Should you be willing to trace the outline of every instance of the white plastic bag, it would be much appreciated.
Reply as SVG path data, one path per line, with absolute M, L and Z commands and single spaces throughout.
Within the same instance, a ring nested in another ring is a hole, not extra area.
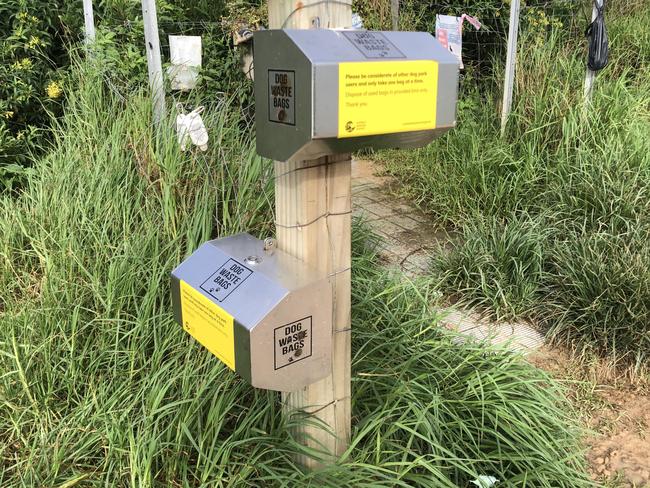
M 203 151 L 207 151 L 209 137 L 205 126 L 200 114 L 204 111 L 204 106 L 199 106 L 191 112 L 187 114 L 178 113 L 176 120 L 176 126 L 179 143 L 182 151 L 187 150 L 188 141 L 197 146 Z M 178 107 L 180 112 L 182 108 Z
M 363 18 L 362 20 L 361 16 L 357 13 L 352 12 L 352 29 L 359 30 L 364 29 Z
M 188 91 L 196 87 L 198 77 L 202 62 L 202 45 L 201 36 L 178 36 L 170 35 L 169 38 L 171 65 L 168 69 L 168 74 L 171 81 L 171 86 L 172 90 Z
M 500 481 L 492 476 L 481 475 L 475 480 L 470 481 L 475 485 L 480 488 L 490 488 Z

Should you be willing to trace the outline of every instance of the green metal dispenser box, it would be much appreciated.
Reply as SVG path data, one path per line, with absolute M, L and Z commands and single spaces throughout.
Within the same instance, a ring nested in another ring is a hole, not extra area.
M 331 372 L 332 319 L 330 305 L 332 297 L 331 285 L 327 274 L 310 267 L 303 262 L 279 250 L 265 248 L 264 242 L 245 233 L 206 242 L 172 272 L 172 297 L 175 319 L 191 335 L 230 368 L 234 370 L 255 387 L 280 391 L 294 391 L 328 376 Z
M 259 31 L 254 34 L 254 54 L 257 150 L 260 155 L 276 160 L 313 159 L 326 155 L 350 152 L 364 148 L 408 148 L 424 146 L 455 126 L 459 67 L 457 59 L 432 36 L 424 32 L 379 32 L 348 30 L 313 29 L 309 30 L 277 30 Z

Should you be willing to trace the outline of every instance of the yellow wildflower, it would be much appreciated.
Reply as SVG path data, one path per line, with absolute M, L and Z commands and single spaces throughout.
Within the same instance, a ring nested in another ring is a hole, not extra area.
M 53 81 L 48 84 L 46 88 L 47 96 L 52 99 L 55 99 L 60 97 L 63 91 L 61 86 L 58 82 Z
M 37 17 L 33 16 L 31 16 L 30 19 L 33 23 L 35 23 L 39 22 L 39 19 Z
M 28 58 L 24 58 L 20 60 L 13 63 L 11 67 L 15 70 L 19 71 L 24 70 L 29 70 L 33 65 L 32 60 Z
M 17 18 L 20 20 L 25 20 L 29 17 L 28 16 L 27 12 L 20 12 L 19 14 L 18 12 Z
M 40 38 L 35 36 L 31 36 L 27 46 L 30 49 L 32 49 L 42 44 L 42 42 Z
M 5 111 L 3 114 L 3 115 L 5 119 L 9 119 L 13 117 L 14 116 L 14 112 L 12 111 Z

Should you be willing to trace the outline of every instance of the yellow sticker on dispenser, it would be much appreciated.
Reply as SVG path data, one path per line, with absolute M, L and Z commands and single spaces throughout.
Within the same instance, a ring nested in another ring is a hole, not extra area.
M 183 328 L 191 335 L 231 369 L 235 370 L 234 333 L 234 318 L 208 298 L 182 280 L 180 280 L 180 291 Z
M 431 60 L 413 60 L 409 61 L 343 62 L 339 64 L 339 89 L 338 138 L 357 137 L 362 136 L 434 129 L 436 125 L 436 108 L 438 77 L 438 62 Z

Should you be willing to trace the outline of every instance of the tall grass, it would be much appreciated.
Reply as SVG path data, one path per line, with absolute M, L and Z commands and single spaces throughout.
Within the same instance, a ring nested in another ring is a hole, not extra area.
M 550 337 L 580 347 L 586 347 L 636 366 L 648 364 L 650 347 L 650 322 L 647 308 L 650 301 L 650 256 L 646 248 L 650 229 L 650 138 L 650 76 L 650 36 L 638 30 L 638 23 L 649 24 L 650 12 L 647 2 L 618 2 L 608 13 L 611 64 L 599 74 L 591 104 L 585 107 L 581 96 L 584 73 L 584 42 L 580 31 L 553 29 L 542 44 L 537 32 L 523 32 L 520 44 L 514 110 L 504 138 L 499 137 L 497 106 L 500 90 L 492 90 L 494 79 L 468 88 L 459 108 L 459 128 L 427 148 L 407 153 L 385 153 L 387 168 L 405 184 L 405 191 L 443 224 L 458 228 L 462 236 L 452 254 L 438 257 L 433 266 L 445 290 L 498 317 L 531 317 L 547 328 Z M 633 26 L 628 19 L 632 12 L 637 18 Z
M 472 223 L 464 227 L 461 238 L 463 243 L 451 252 L 437 254 L 434 258 L 433 266 L 440 276 L 444 288 L 458 293 L 460 298 L 470 305 L 490 310 L 501 320 L 519 316 L 532 315 L 538 303 L 542 299 L 545 255 L 544 243 L 548 237 L 548 229 L 540 222 L 533 220 L 527 215 L 519 217 L 514 217 L 504 224 L 494 217 Z
M 84 69 L 79 75 L 79 86 L 57 131 L 55 144 L 19 197 L 0 201 L 0 487 L 69 486 L 368 486 L 469 486 L 469 481 L 482 474 L 497 476 L 502 486 L 589 487 L 582 467 L 577 431 L 560 387 L 544 374 L 503 352 L 468 343 L 457 344 L 438 330 L 427 280 L 415 285 L 397 280 L 376 267 L 363 228 L 354 234 L 353 316 L 354 330 L 353 436 L 351 447 L 334 466 L 319 472 L 305 474 L 291 459 L 302 448 L 290 437 L 291 424 L 305 419 L 282 417 L 277 394 L 250 388 L 173 323 L 167 273 L 201 242 L 214 236 L 249 229 L 263 235 L 269 230 L 270 164 L 256 157 L 248 134 L 238 128 L 228 103 L 206 109 L 212 149 L 206 154 L 181 154 L 169 130 L 156 139 L 149 124 L 149 108 L 145 94 L 131 93 L 126 102 L 105 87 L 97 73 Z

